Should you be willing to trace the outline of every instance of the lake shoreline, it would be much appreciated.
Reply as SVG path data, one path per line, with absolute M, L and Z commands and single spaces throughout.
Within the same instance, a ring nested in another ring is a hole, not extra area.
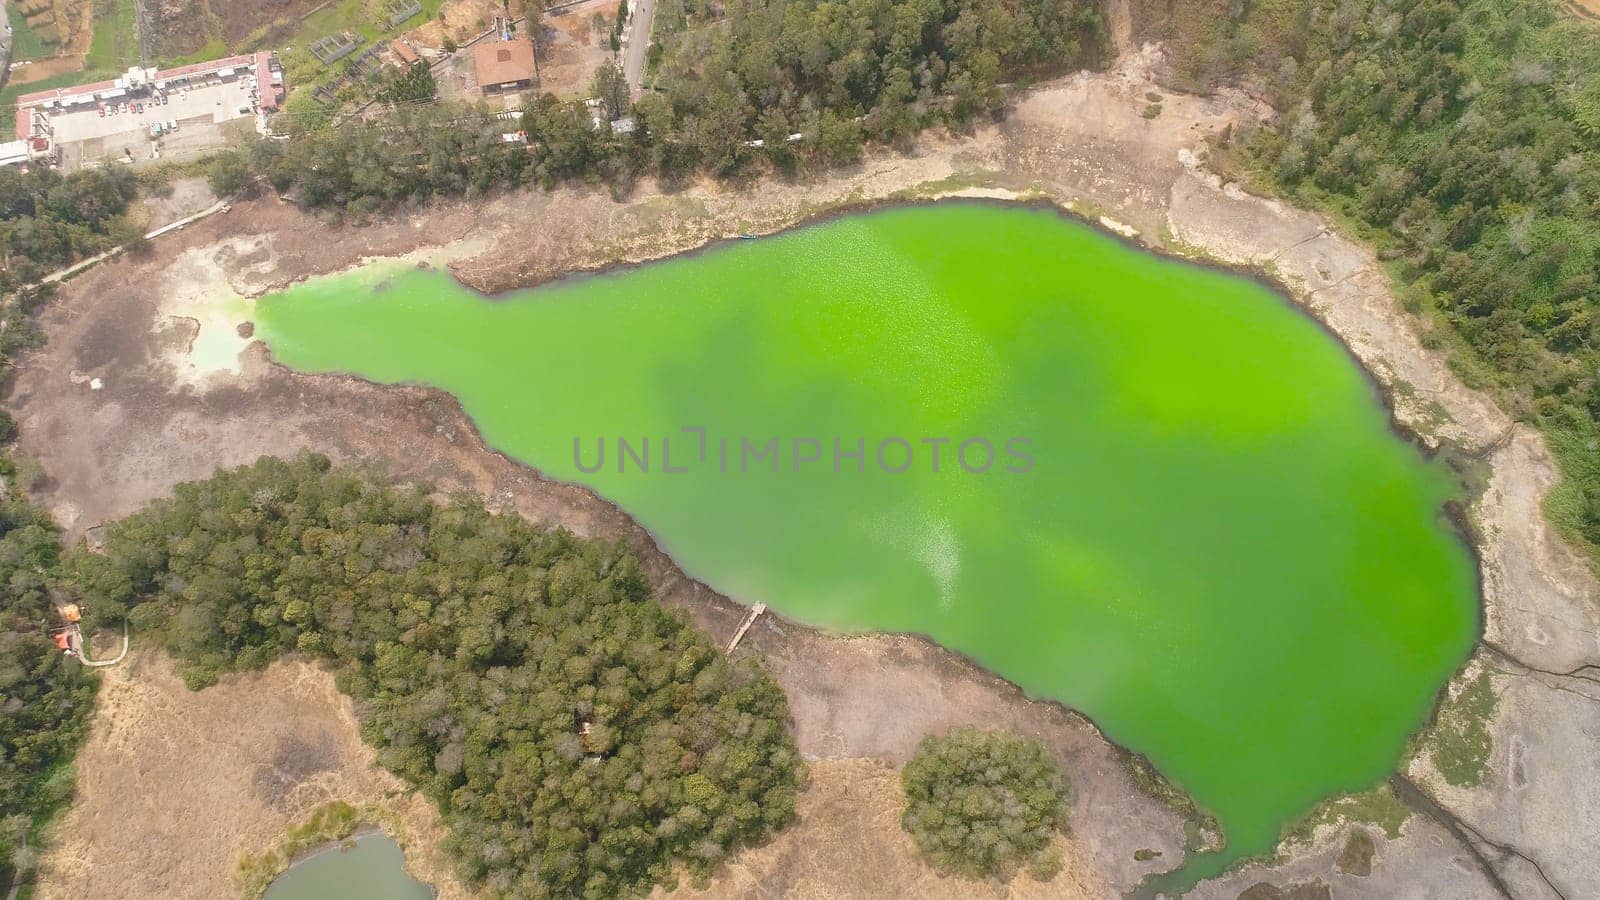
M 1393 394 L 1335 329 L 1295 299 L 1289 285 L 1256 267 L 1172 253 L 1146 244 L 1058 202 L 1040 198 L 973 197 L 958 195 L 848 203 L 763 234 L 761 240 L 825 227 L 843 219 L 894 211 L 972 206 L 1002 210 L 1026 210 L 1046 213 L 1072 226 L 1086 228 L 1161 266 L 1190 266 L 1247 280 L 1265 289 L 1295 319 L 1310 322 L 1323 337 L 1332 338 L 1345 360 L 1359 371 L 1368 400 L 1381 406 L 1391 434 L 1426 461 L 1439 452 L 1399 418 Z M 654 265 L 697 259 L 744 245 L 746 240 L 738 237 L 717 240 L 657 259 L 613 263 L 551 277 L 532 285 L 485 293 L 451 273 L 449 277 L 474 299 L 494 304 L 524 297 L 531 290 L 556 287 L 571 289 L 600 278 L 623 276 Z M 510 465 L 526 467 L 539 477 L 581 491 L 629 519 L 685 576 L 707 591 L 716 591 L 699 573 L 685 566 L 663 535 L 642 524 L 610 500 L 584 484 L 553 476 L 489 443 L 456 396 L 431 384 L 402 380 L 405 388 L 430 393 L 457 409 L 479 447 Z M 1478 548 L 1463 506 L 1454 498 L 1435 508 L 1471 561 L 1473 576 L 1473 648 L 1482 634 L 1485 601 Z M 911 630 L 850 630 L 813 622 L 769 607 L 769 614 L 789 624 L 841 637 L 857 637 L 874 634 L 912 638 L 963 660 L 968 665 L 1000 680 L 1005 676 L 967 653 L 940 643 L 926 632 Z M 1048 704 L 1088 719 L 1107 742 L 1117 749 L 1131 773 L 1148 756 L 1112 738 L 1090 717 L 1066 701 L 1016 688 L 1029 702 Z M 1433 692 L 1425 714 L 1407 733 L 1413 738 L 1432 725 L 1450 680 L 1470 663 L 1474 649 L 1468 648 Z M 349 379 L 380 390 L 388 385 L 347 371 L 296 372 L 277 361 L 258 327 L 255 342 L 272 364 L 306 377 Z M 1215 826 L 1215 820 L 1179 789 L 1203 822 L 1202 833 Z M 389 291 L 388 271 L 379 269 L 372 291 Z M 1399 759 L 1372 783 L 1381 785 L 1397 768 Z M 1300 822 L 1309 811 L 1282 823 L 1286 831 Z M 1261 858 L 1255 855 L 1230 862 L 1230 869 Z M 1201 844 L 1220 851 L 1221 845 L 1207 838 Z M 381 267 L 401 262 L 374 260 L 369 264 Z M 336 278 L 350 270 L 322 277 Z
M 819 187 L 839 203 L 1001 190 L 1075 204 L 1087 218 L 1102 211 L 1150 236 L 1171 230 L 1176 241 L 1235 264 L 1268 258 L 1296 301 L 1315 311 L 1392 394 L 1395 420 L 1429 438 L 1487 453 L 1495 488 L 1474 508 L 1480 521 L 1479 573 L 1486 610 L 1481 630 L 1502 640 L 1521 607 L 1548 608 L 1553 596 L 1593 597 L 1593 578 L 1549 568 L 1560 539 L 1538 527 L 1537 503 L 1552 476 L 1537 435 L 1509 429 L 1509 419 L 1458 384 L 1436 354 L 1421 350 L 1382 279 L 1365 274 L 1371 256 L 1332 234 L 1303 243 L 1324 226 L 1314 216 L 1237 194 L 1177 160 L 1175 151 L 1198 139 L 1189 122 L 1206 122 L 1201 136 L 1248 112 L 1201 98 L 1174 97 L 1159 120 L 1138 118 L 1145 76 L 1126 72 L 1070 78 L 1023 95 L 1011 119 L 964 141 L 928 140 L 915 158 L 875 157 Z M 573 490 L 548 485 L 475 448 L 463 416 L 423 390 L 342 385 L 336 376 L 287 376 L 252 351 L 238 379 L 217 376 L 214 389 L 166 393 L 160 373 L 148 377 L 154 393 L 131 399 L 116 390 L 139 372 L 138 348 L 127 349 L 106 392 L 72 394 L 24 370 L 22 440 L 58 482 L 41 495 L 72 537 L 218 465 L 310 444 L 343 459 L 376 456 L 407 477 L 422 477 L 503 500 L 507 508 L 591 533 L 630 535 L 627 523 Z M 578 190 L 507 195 L 482 206 L 448 205 L 375 227 L 334 229 L 266 200 L 248 201 L 267 237 L 239 237 L 225 221 L 200 223 L 158 247 L 153 261 L 117 261 L 73 281 L 54 308 L 96 291 L 109 300 L 135 269 L 172 275 L 188 290 L 258 294 L 370 259 L 453 245 L 467 247 L 451 269 L 466 284 L 533 283 L 598 259 L 648 260 L 715 239 L 799 221 L 817 212 L 818 183 L 790 188 L 778 183 L 754 198 L 700 186 L 682 195 L 642 195 L 617 208 L 601 192 Z M 986 680 L 980 673 L 952 676 L 933 662 L 949 653 L 886 637 L 842 637 L 818 644 L 800 630 L 755 629 L 746 641 L 780 671 L 792 696 L 867 690 L 785 656 L 856 654 L 862 678 L 879 678 L 895 654 L 931 661 L 906 670 L 905 688 L 950 677 Z M 68 446 L 37 444 L 46 421 L 70 436 L 85 422 L 104 422 L 107 401 L 128 405 L 115 424 L 145 447 L 172 446 L 171 463 L 158 472 L 122 466 L 130 451 L 106 447 L 90 460 Z M 1468 894 L 1477 888 L 1424 838 L 1438 832 L 1414 817 L 1403 838 L 1385 843 L 1384 860 L 1407 861 L 1386 875 L 1401 885 L 1423 872 Z M 814 754 L 902 759 L 908 748 L 887 737 L 802 714 L 801 737 Z M 742 612 L 659 557 L 645 553 L 669 595 L 714 634 L 729 634 Z M 1094 840 L 1085 859 L 1110 886 L 1125 886 L 1172 863 L 1130 866 L 1121 850 L 1155 837 L 1129 837 L 1100 822 L 1075 824 Z M 52 342 L 36 354 L 65 356 L 46 371 L 91 370 L 95 335 L 60 316 L 44 324 Z M 1064 715 L 1016 698 L 1016 721 L 1025 729 Z M 899 711 L 922 729 L 945 726 L 953 713 L 932 706 Z M 394 422 L 363 437 L 336 417 L 369 419 L 381 409 Z M 165 436 L 172 421 L 194 433 L 200 455 Z M 225 408 L 236 420 L 196 430 L 191 422 Z M 1512 650 L 1557 670 L 1564 662 L 1513 643 Z M 528 233 L 529 217 L 553 224 L 560 239 Z M 138 323 L 142 300 L 129 307 L 95 305 Z M 1092 743 L 1060 743 L 1094 759 Z M 1429 402 L 1442 403 L 1449 420 L 1435 421 Z M 818 700 L 824 710 L 843 710 L 844 700 Z M 1106 784 L 1107 804 L 1127 788 Z M 951 659 L 952 673 L 970 665 Z

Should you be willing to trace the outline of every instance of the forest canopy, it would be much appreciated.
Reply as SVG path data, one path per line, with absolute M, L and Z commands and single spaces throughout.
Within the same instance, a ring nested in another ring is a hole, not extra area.
M 419 487 L 393 487 L 359 473 L 333 469 L 323 456 L 304 455 L 290 462 L 271 458 L 175 489 L 173 496 L 107 528 L 104 554 L 80 553 L 71 558 L 71 582 L 102 625 L 126 613 L 138 641 L 159 643 L 176 656 L 191 687 L 204 687 L 224 672 L 261 666 L 292 650 L 326 661 L 356 703 L 364 738 L 378 748 L 380 761 L 437 803 L 450 830 L 448 847 L 464 878 L 491 896 L 602 898 L 642 893 L 682 871 L 706 873 L 742 845 L 761 841 L 792 819 L 803 766 L 787 726 L 787 699 L 755 661 L 731 662 L 697 631 L 651 599 L 649 583 L 623 548 L 532 525 L 515 515 L 494 515 L 469 499 L 438 505 Z
M 810 161 L 823 165 L 854 160 L 866 141 L 897 142 L 934 123 L 959 127 L 1002 108 L 1005 83 L 1066 72 L 1101 62 L 1105 55 L 1104 30 L 1093 0 L 837 0 L 739 0 L 726 6 L 677 4 L 661 13 L 659 87 L 630 105 L 616 69 L 603 65 L 589 94 L 601 99 L 605 115 L 597 119 L 583 103 L 546 94 L 525 106 L 520 126 L 528 144 L 501 140 L 510 123 L 488 120 L 474 127 L 472 110 L 451 103 L 394 111 L 380 128 L 357 122 L 326 128 L 305 127 L 305 116 L 285 115 L 297 136 L 285 147 L 266 141 L 250 156 L 255 170 L 268 174 L 277 188 L 309 206 L 363 215 L 394 204 L 531 183 L 550 185 L 569 179 L 599 179 L 621 193 L 644 174 L 679 182 L 702 172 L 728 177 L 772 167 L 788 170 Z M 627 115 L 629 126 L 614 128 L 611 121 Z
M 13 167 L 0 167 L 0 290 L 8 293 L 70 263 L 134 239 L 139 233 L 123 216 L 137 193 L 137 180 L 129 169 L 121 167 L 94 168 L 65 175 L 42 166 L 24 173 Z
M 65 659 L 46 632 L 56 621 L 51 598 L 59 576 L 60 548 L 57 529 L 44 512 L 12 493 L 0 500 L 0 884 L 11 885 L 13 870 L 30 870 L 37 861 L 38 826 L 71 798 L 73 785 L 70 759 L 86 734 L 99 679 L 75 661 Z M 9 481 L 14 475 L 10 462 L 0 458 L 0 471 Z
M 1008 877 L 1024 864 L 1035 877 L 1047 880 L 1058 871 L 1061 861 L 1052 839 L 1067 824 L 1069 788 L 1064 772 L 1038 741 L 1025 740 L 1007 732 L 964 727 L 943 735 L 924 738 L 915 755 L 902 771 L 902 784 L 908 803 L 901 822 L 924 856 L 940 871 L 976 877 Z
M 1201 88 L 1238 78 L 1265 89 L 1283 115 L 1271 126 L 1234 135 L 1235 158 L 1302 203 L 1331 209 L 1378 245 L 1408 305 L 1441 326 L 1428 339 L 1457 349 L 1453 359 L 1470 384 L 1494 388 L 1518 417 L 1541 424 L 1561 460 L 1566 478 L 1552 494 L 1549 510 L 1559 526 L 1600 548 L 1600 331 L 1600 66 L 1600 40 L 1592 23 L 1581 22 L 1548 0 L 1290 0 L 1245 4 L 1207 0 L 1174 12 L 1165 4 L 1143 1 L 1151 35 L 1171 38 L 1180 75 Z

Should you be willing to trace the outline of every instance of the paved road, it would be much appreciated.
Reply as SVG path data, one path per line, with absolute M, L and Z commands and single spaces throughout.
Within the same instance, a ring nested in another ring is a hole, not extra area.
M 627 43 L 624 52 L 624 65 L 623 70 L 626 81 L 634 95 L 639 92 L 645 70 L 645 58 L 650 39 L 657 0 L 633 0 L 632 15 Z

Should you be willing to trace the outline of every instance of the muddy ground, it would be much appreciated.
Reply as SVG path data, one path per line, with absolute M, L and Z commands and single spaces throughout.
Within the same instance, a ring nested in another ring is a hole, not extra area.
M 586 534 L 625 538 L 640 552 L 663 597 L 723 641 L 734 631 L 744 608 L 685 576 L 626 515 L 585 491 L 556 483 L 484 449 L 456 402 L 438 392 L 287 373 L 254 344 L 225 366 L 192 354 L 230 320 L 191 314 L 208 303 L 248 315 L 248 299 L 297 279 L 392 255 L 447 265 L 469 285 L 495 291 L 621 260 L 651 259 L 743 233 L 773 230 L 844 205 L 960 194 L 1049 199 L 1153 245 L 1269 270 L 1347 343 L 1387 389 L 1397 419 L 1431 444 L 1446 440 L 1484 457 L 1491 488 L 1470 510 L 1482 557 L 1488 642 L 1478 661 L 1496 671 L 1490 766 L 1476 785 L 1451 786 L 1431 768 L 1432 731 L 1403 770 L 1415 810 L 1394 840 L 1358 821 L 1332 821 L 1268 862 L 1202 886 L 1202 896 L 1274 896 L 1278 886 L 1345 896 L 1600 896 L 1600 868 L 1592 854 L 1600 805 L 1600 686 L 1583 676 L 1600 663 L 1594 577 L 1538 514 L 1555 471 L 1539 437 L 1460 384 L 1440 357 L 1424 349 L 1370 254 L 1313 216 L 1245 193 L 1205 169 L 1205 137 L 1266 112 L 1242 95 L 1190 98 L 1161 88 L 1159 52 L 1130 53 L 1114 71 L 1051 82 L 1019 98 L 1010 117 L 971 136 L 929 137 L 911 154 L 881 154 L 825 179 L 735 187 L 705 184 L 667 195 L 647 185 L 621 204 L 596 191 L 526 192 L 407 214 L 359 227 L 326 224 L 265 196 L 160 239 L 150 257 L 109 262 L 72 281 L 40 318 L 50 342 L 24 362 L 8 403 L 21 427 L 20 450 L 41 460 L 44 475 L 35 492 L 74 537 L 218 467 L 312 447 L 343 461 L 377 460 L 399 476 L 477 492 L 494 504 Z M 1177 862 L 1184 838 L 1181 817 L 1136 787 L 1118 752 L 1085 720 L 1052 704 L 1030 702 L 1006 683 L 915 637 L 835 636 L 767 615 L 738 650 L 759 655 L 789 694 L 801 749 L 817 763 L 798 831 L 727 866 L 710 889 L 723 895 L 882 896 L 887 884 L 918 894 L 943 891 L 916 868 L 890 826 L 862 830 L 862 821 L 891 821 L 881 768 L 903 762 L 923 734 L 959 723 L 1003 724 L 1043 738 L 1067 766 L 1075 788 L 1070 866 L 1045 894 L 1107 896 Z M 194 849 L 160 871 L 168 886 L 221 884 L 238 848 L 184 836 L 207 828 L 202 820 L 153 816 L 97 833 L 93 824 L 135 801 L 151 782 L 110 776 L 85 789 L 61 825 L 61 849 L 47 859 L 47 896 L 84 893 L 106 872 L 149 872 L 152 845 L 175 842 Z M 1358 830 L 1373 840 L 1365 867 L 1341 867 L 1342 849 Z M 205 805 L 236 786 L 180 781 L 186 802 Z M 420 870 L 438 869 L 426 837 L 409 837 Z M 861 820 L 839 813 L 840 797 L 863 797 Z M 156 741 L 129 745 L 134 756 L 175 752 Z M 114 702 L 97 716 L 94 741 L 115 723 Z M 1165 95 L 1160 116 L 1142 118 L 1151 91 Z M 94 855 L 68 853 L 93 835 Z

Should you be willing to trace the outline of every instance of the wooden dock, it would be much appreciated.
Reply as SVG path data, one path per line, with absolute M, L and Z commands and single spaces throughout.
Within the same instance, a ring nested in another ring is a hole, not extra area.
M 766 609 L 766 604 L 757 602 L 751 609 L 729 644 L 727 651 L 730 655 L 756 620 Z

